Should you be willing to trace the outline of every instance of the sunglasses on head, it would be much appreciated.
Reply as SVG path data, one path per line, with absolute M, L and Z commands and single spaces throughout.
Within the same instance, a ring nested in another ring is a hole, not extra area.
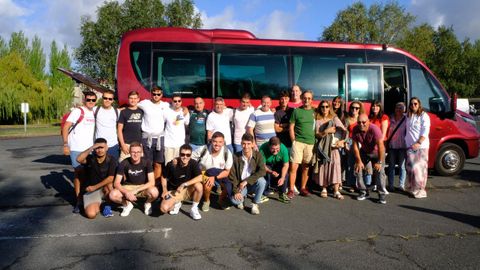
M 89 102 L 96 102 L 96 99 L 88 99 L 87 97 L 86 101 Z
M 114 100 L 114 98 L 102 97 L 103 100 L 107 100 L 112 101 Z
M 190 157 L 191 155 L 191 153 L 180 153 L 180 157 Z

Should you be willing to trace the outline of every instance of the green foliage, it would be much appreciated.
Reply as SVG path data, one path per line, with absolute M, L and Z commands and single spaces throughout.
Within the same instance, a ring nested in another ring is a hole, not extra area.
M 372 43 L 393 44 L 403 37 L 410 25 L 416 18 L 410 14 L 405 12 L 405 9 L 396 2 L 391 2 L 384 5 L 380 4 L 374 4 L 367 8 L 362 2 L 356 2 L 344 10 L 339 12 L 331 26 L 327 27 L 324 31 L 321 39 L 325 41 L 347 42 Z
M 199 28 L 201 25 L 200 15 L 194 11 L 192 0 L 174 0 L 165 6 L 161 0 L 126 0 L 122 5 L 115 1 L 105 2 L 102 6 L 97 9 L 97 21 L 94 22 L 90 17 L 82 17 L 81 28 L 80 34 L 83 38 L 80 47 L 76 49 L 75 56 L 80 66 L 81 71 L 94 78 L 101 80 L 105 80 L 112 86 L 114 82 L 116 57 L 121 36 L 126 32 L 135 29 L 168 26 L 166 25 Z
M 40 38 L 36 36 L 32 39 L 30 47 L 27 39 L 22 32 L 12 34 L 8 44 L 0 36 L 0 95 L 3 97 L 0 100 L 0 124 L 13 124 L 23 122 L 23 115 L 20 110 L 20 104 L 23 102 L 28 102 L 30 106 L 29 120 L 47 122 L 54 119 L 59 119 L 62 114 L 66 111 L 71 103 L 73 95 L 73 81 L 55 69 L 58 67 L 70 68 L 71 62 L 66 46 L 59 52 L 55 42 L 52 42 L 52 52 L 50 56 L 50 73 L 45 73 L 45 66 L 46 58 L 42 47 Z
M 435 51 L 435 47 L 433 43 L 433 38 L 435 31 L 430 25 L 426 24 L 422 24 L 413 28 L 406 33 L 403 39 L 398 42 L 397 46 L 411 53 L 429 65 L 432 57 Z

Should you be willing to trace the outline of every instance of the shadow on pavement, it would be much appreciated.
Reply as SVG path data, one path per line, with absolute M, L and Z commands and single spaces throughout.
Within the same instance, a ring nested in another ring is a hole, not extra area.
M 73 173 L 65 168 L 62 172 L 52 171 L 48 175 L 44 175 L 40 177 L 42 183 L 46 189 L 54 189 L 58 192 L 53 196 L 58 197 L 63 199 L 73 206 L 75 203 L 75 198 L 73 186 Z
M 480 228 L 480 217 L 478 216 L 470 215 L 461 213 L 446 211 L 442 211 L 431 209 L 420 207 L 404 205 L 399 205 L 399 206 L 404 208 L 422 212 L 437 215 L 454 220 L 460 222 L 476 227 L 476 228 Z
M 68 156 L 60 155 L 49 155 L 45 157 L 38 159 L 32 161 L 35 162 L 42 163 L 57 164 L 66 165 L 70 165 L 70 159 Z

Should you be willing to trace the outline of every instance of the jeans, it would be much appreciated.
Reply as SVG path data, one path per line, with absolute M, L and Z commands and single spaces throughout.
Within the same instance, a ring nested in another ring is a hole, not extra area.
M 284 183 L 280 186 L 278 186 L 278 180 L 281 176 L 281 172 L 283 167 L 283 164 L 279 164 L 270 168 L 272 169 L 272 170 L 279 173 L 279 177 L 274 177 L 272 174 L 268 173 L 265 176 L 266 184 L 265 188 L 264 193 L 264 195 L 268 195 L 266 193 L 268 193 L 270 187 L 276 187 L 278 192 L 281 193 L 286 193 L 287 187 L 288 187 L 289 177 L 288 173 L 286 174 Z
M 200 148 L 204 146 L 205 145 L 201 145 L 189 144 L 192 148 L 192 152 L 193 152 Z
M 120 152 L 120 149 L 118 144 L 117 144 L 113 146 L 108 148 L 108 149 L 107 153 L 111 155 L 115 160 L 118 160 Z
M 235 154 L 234 149 L 232 144 L 228 144 L 230 145 L 226 145 L 226 146 L 231 153 L 234 154 L 234 152 Z
M 242 151 L 242 146 L 239 144 L 233 144 L 233 145 L 234 152 L 231 153 L 236 153 Z
M 382 163 L 380 171 L 375 171 L 377 170 L 373 169 L 373 179 L 375 182 L 377 186 L 377 190 L 379 194 L 384 194 L 385 187 L 386 181 L 385 167 L 385 163 L 383 160 Z M 367 190 L 363 177 L 364 171 L 362 170 L 356 174 L 357 186 L 361 193 L 362 192 L 366 192 Z M 378 158 L 370 158 L 362 151 L 360 151 L 361 158 L 362 162 L 365 166 L 366 167 L 368 163 L 371 163 L 372 167 L 375 164 L 379 161 Z
M 252 192 L 255 193 L 255 197 L 253 199 L 253 203 L 258 204 L 260 201 L 264 191 L 266 185 L 266 181 L 264 177 L 260 177 L 255 184 L 251 185 L 247 184 L 247 186 L 239 192 L 243 195 L 241 200 L 236 200 L 234 196 L 235 194 L 230 195 L 230 200 L 232 204 L 236 206 L 242 204 L 244 201 L 244 199 L 248 192 Z
M 395 165 L 399 165 L 399 186 L 404 188 L 406 176 L 405 159 L 406 161 L 406 153 L 405 149 L 389 149 L 388 152 L 389 171 L 388 172 L 388 187 L 393 189 L 394 185 L 395 169 Z

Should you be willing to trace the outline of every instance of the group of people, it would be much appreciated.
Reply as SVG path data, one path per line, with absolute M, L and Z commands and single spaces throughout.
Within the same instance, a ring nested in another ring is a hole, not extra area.
M 143 210 L 146 215 L 152 214 L 152 203 L 160 197 L 159 211 L 163 213 L 178 214 L 184 201 L 192 201 L 189 215 L 195 220 L 201 219 L 200 211 L 209 212 L 211 193 L 218 193 L 218 206 L 224 210 L 233 206 L 244 210 L 246 196 L 253 198 L 248 210 L 253 214 L 260 214 L 259 204 L 266 202 L 277 191 L 279 202 L 288 203 L 297 195 L 310 196 L 309 179 L 321 187 L 320 197 L 327 198 L 331 189 L 332 197 L 340 200 L 344 198 L 340 191 L 347 187 L 358 194 L 357 199 L 362 201 L 369 196 L 369 191 L 377 189 L 379 203 L 386 203 L 385 195 L 394 190 L 395 166 L 399 168 L 400 181 L 398 188 L 408 191 L 416 198 L 424 198 L 427 176 L 429 117 L 423 110 L 419 98 L 411 98 L 407 112 L 404 103 L 397 102 L 393 116 L 384 115 L 380 101 L 372 103 L 369 116 L 365 112 L 364 104 L 358 101 L 351 102 L 347 112 L 341 96 L 335 97 L 332 101 L 322 100 L 316 109 L 313 105 L 313 91 L 303 91 L 295 84 L 290 91 L 282 91 L 279 96 L 279 106 L 271 109 L 272 99 L 268 96 L 262 97 L 260 107 L 254 108 L 250 102 L 250 96 L 247 92 L 240 97 L 240 107 L 232 109 L 226 107 L 223 98 L 217 96 L 212 112 L 206 111 L 204 100 L 200 97 L 195 98 L 193 111 L 182 106 L 182 97 L 174 93 L 170 103 L 162 101 L 163 91 L 159 86 L 151 89 L 151 98 L 140 101 L 139 92 L 131 91 L 128 95 L 128 105 L 120 110 L 113 107 L 114 93 L 109 90 L 103 93 L 101 106 L 96 106 L 97 96 L 92 92 L 86 92 L 83 106 L 73 109 L 62 128 L 63 153 L 70 156 L 74 168 L 75 212 L 80 212 L 82 204 L 86 217 L 95 218 L 101 211 L 104 216 L 113 216 L 110 203 L 122 205 L 121 216 L 128 216 L 138 201 L 144 201 Z M 388 158 L 388 187 L 385 170 Z M 297 189 L 296 176 L 301 178 Z

